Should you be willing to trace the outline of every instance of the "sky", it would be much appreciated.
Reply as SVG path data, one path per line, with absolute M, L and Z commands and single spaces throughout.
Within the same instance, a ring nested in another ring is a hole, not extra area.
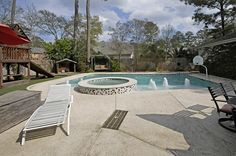
M 99 37 L 100 41 L 106 41 L 110 39 L 109 32 L 109 27 L 114 27 L 117 21 L 124 21 L 135 19 L 146 19 L 152 21 L 158 25 L 160 29 L 166 25 L 170 24 L 173 25 L 176 30 L 184 32 L 189 31 L 193 31 L 195 34 L 202 26 L 194 24 L 192 18 L 195 8 L 192 6 L 186 5 L 179 0 L 110 0 L 106 1 L 102 0 L 91 0 L 91 15 L 99 16 L 100 20 L 103 24 L 103 34 Z M 35 5 L 37 10 L 46 9 L 58 15 L 60 15 L 70 18 L 74 13 L 74 0 L 17 0 L 17 5 L 24 7 L 31 4 Z M 80 0 L 80 12 L 84 14 L 85 12 L 85 4 L 86 0 Z

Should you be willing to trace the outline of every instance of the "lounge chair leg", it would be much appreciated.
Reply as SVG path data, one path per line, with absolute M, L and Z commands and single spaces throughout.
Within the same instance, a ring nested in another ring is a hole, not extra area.
M 21 143 L 22 147 L 25 143 L 26 131 L 23 131 Z
M 67 134 L 69 137 L 70 133 L 70 107 L 69 109 L 67 119 Z
M 70 123 L 69 118 L 68 116 L 67 127 L 67 134 L 69 137 L 70 133 Z

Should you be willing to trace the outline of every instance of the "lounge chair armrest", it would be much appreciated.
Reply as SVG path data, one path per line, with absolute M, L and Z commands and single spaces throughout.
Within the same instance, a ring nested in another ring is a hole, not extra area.
M 71 95 L 70 102 L 71 105 L 74 101 L 73 96 L 74 95 Z

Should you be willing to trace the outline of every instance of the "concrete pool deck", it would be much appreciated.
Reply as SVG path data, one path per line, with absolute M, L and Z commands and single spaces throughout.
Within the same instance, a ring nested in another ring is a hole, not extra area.
M 71 133 L 69 137 L 65 135 L 62 128 L 58 127 L 55 134 L 51 136 L 44 137 L 27 141 L 24 146 L 20 146 L 18 140 L 20 132 L 26 122 L 24 122 L 0 134 L 0 146 L 1 156 L 42 156 L 65 156 L 69 155 L 76 156 L 84 155 L 95 156 L 99 155 L 106 156 L 116 155 L 135 156 L 152 155 L 169 156 L 173 155 L 184 156 L 190 156 L 194 155 L 199 156 L 205 155 L 220 156 L 232 156 L 236 155 L 236 135 L 220 126 L 217 122 L 218 116 L 213 103 L 207 89 L 182 89 L 177 90 L 147 91 L 135 91 L 130 93 L 117 96 L 117 108 L 129 111 L 123 122 L 118 130 L 102 129 L 102 125 L 112 113 L 114 109 L 115 96 L 103 96 L 82 94 L 72 91 L 74 98 L 74 104 L 72 105 L 71 120 Z M 47 89 L 49 85 L 63 82 L 68 79 L 72 79 L 79 76 L 77 75 L 64 79 L 60 79 L 42 83 L 30 87 L 31 90 L 35 90 L 42 91 L 42 99 L 46 98 Z

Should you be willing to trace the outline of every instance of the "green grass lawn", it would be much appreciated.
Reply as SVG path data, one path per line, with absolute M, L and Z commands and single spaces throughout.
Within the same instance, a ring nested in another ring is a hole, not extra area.
M 37 79 L 33 79 L 28 82 L 28 83 L 20 85 L 9 87 L 4 88 L 0 89 L 0 95 L 2 95 L 13 91 L 20 90 L 26 90 L 27 87 L 34 84 L 47 81 L 56 79 L 65 77 L 67 76 L 56 76 L 53 78 L 49 78 Z

